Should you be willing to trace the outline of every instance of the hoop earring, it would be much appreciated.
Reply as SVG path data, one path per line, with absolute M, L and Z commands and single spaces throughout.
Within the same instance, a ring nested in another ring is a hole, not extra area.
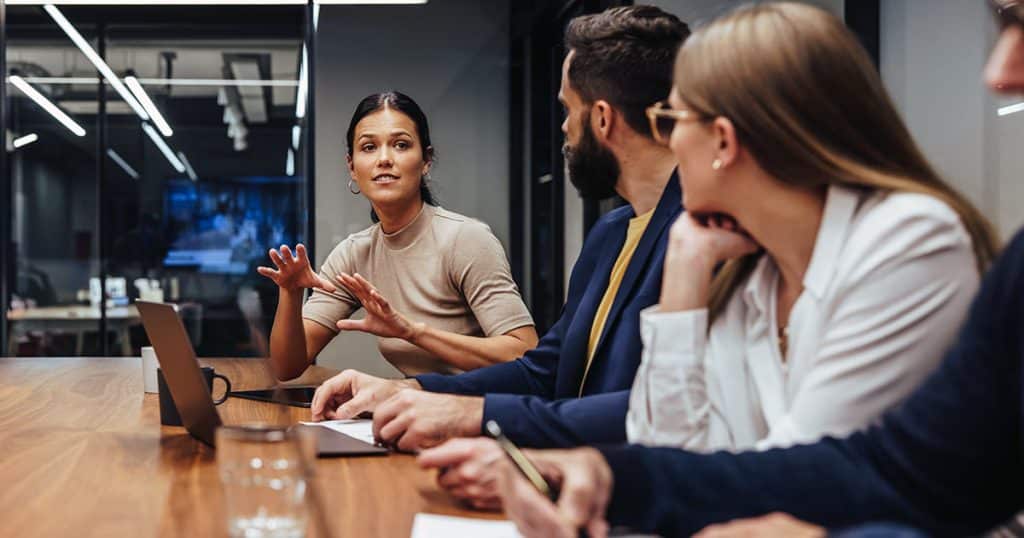
M 353 195 L 357 195 L 361 194 L 361 191 L 357 188 L 353 189 L 353 180 L 349 178 L 348 185 L 349 190 Z
M 712 165 L 712 169 L 718 171 L 716 170 L 720 170 L 723 164 L 721 160 L 716 158 L 713 162 Z

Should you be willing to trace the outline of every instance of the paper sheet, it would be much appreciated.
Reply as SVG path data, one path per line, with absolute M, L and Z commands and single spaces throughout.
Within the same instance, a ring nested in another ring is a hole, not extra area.
M 482 537 L 495 538 L 522 538 L 511 521 L 502 521 L 475 519 L 420 513 L 415 516 L 412 529 L 411 538 L 478 538 Z
M 301 422 L 305 425 L 311 425 L 324 427 L 349 436 L 372 445 L 375 444 L 372 428 L 372 420 L 366 419 L 349 419 L 347 420 L 333 420 L 317 422 Z

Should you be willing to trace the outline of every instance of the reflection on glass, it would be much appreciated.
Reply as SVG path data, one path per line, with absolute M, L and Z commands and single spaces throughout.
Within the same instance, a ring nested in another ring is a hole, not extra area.
M 305 124 L 295 113 L 304 31 L 303 6 L 182 9 L 178 7 L 9 7 L 7 14 L 10 122 L 8 135 L 14 195 L 12 239 L 17 272 L 10 322 L 12 352 L 23 355 L 137 355 L 146 338 L 132 301 L 145 295 L 179 303 L 197 353 L 204 356 L 264 356 L 277 296 L 255 272 L 271 246 L 305 240 Z M 106 316 L 106 334 L 100 335 L 100 317 Z

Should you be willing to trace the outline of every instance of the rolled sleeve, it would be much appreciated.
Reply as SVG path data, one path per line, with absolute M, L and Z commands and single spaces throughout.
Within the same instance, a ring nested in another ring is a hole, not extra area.
M 648 360 L 648 349 L 650 366 L 655 369 L 677 369 L 681 366 L 691 365 L 703 358 L 707 343 L 708 309 L 700 309 L 676 312 L 658 312 L 658 305 L 642 310 L 641 315 L 641 333 L 644 345 L 644 361 Z
M 627 437 L 630 442 L 658 446 L 681 446 L 693 449 L 705 448 L 708 442 L 710 406 L 703 365 L 707 340 L 708 314 L 707 308 L 678 312 L 658 312 L 658 305 L 641 311 L 641 334 L 644 345 L 641 363 L 634 380 L 627 417 Z

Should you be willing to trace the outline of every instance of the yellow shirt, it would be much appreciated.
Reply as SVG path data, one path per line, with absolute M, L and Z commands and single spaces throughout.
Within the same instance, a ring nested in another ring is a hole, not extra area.
M 580 387 L 581 394 L 596 348 L 602 334 L 610 310 L 613 304 L 625 273 L 642 236 L 654 212 L 654 208 L 644 214 L 634 217 L 629 221 L 626 238 L 610 274 L 608 286 L 596 312 L 589 338 L 587 361 Z

